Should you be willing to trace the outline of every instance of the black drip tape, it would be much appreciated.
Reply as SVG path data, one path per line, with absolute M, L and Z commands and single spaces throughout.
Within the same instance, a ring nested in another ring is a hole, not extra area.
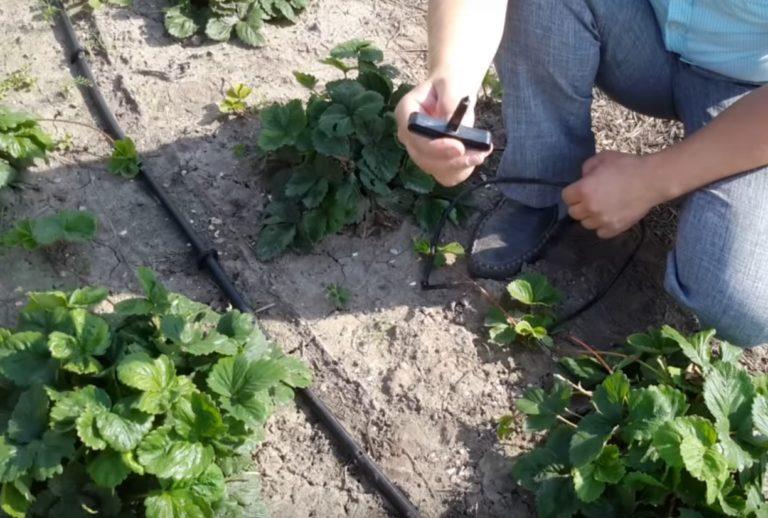
M 415 518 L 420 516 L 419 511 L 397 486 L 387 477 L 381 469 L 365 452 L 333 413 L 311 389 L 301 389 L 296 391 L 300 399 L 325 428 L 336 443 L 344 459 L 355 465 L 358 469 L 399 516 Z M 207 269 L 213 279 L 235 308 L 241 311 L 251 313 L 252 309 L 223 270 L 218 260 L 218 253 L 212 248 L 206 245 L 151 174 L 141 165 L 139 176 L 168 213 L 189 242 L 194 252 L 199 267 Z M 70 63 L 78 68 L 79 73 L 89 81 L 82 87 L 87 93 L 108 133 L 115 139 L 126 138 L 124 133 L 95 82 L 85 51 L 79 42 L 68 14 L 61 2 L 57 1 L 56 6 L 59 10 L 61 26 L 65 39 Z

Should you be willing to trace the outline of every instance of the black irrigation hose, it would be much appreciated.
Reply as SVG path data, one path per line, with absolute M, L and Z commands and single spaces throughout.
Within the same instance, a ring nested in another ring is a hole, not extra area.
M 381 469 L 365 452 L 326 405 L 309 388 L 296 391 L 305 404 L 326 428 L 342 450 L 373 485 L 385 500 L 396 510 L 399 515 L 411 518 L 420 516 L 418 510 L 402 492 L 388 478 Z M 217 252 L 206 244 L 189 224 L 188 220 L 175 206 L 172 201 L 152 176 L 142 166 L 140 175 L 153 195 L 157 198 L 189 241 L 197 257 L 198 267 L 207 269 L 216 283 L 229 299 L 234 307 L 241 311 L 251 313 L 252 309 L 235 287 L 220 265 Z M 60 0 L 57 5 L 62 23 L 70 63 L 77 66 L 79 73 L 89 81 L 85 86 L 108 133 L 116 139 L 123 139 L 125 135 L 96 84 L 91 69 L 85 57 L 85 49 L 80 45 L 68 14 Z
M 510 176 L 490 179 L 468 187 L 457 195 L 444 210 L 436 226 L 430 241 L 429 251 L 423 265 L 421 284 L 423 290 L 437 290 L 448 289 L 467 285 L 467 282 L 459 282 L 434 284 L 429 281 L 434 267 L 434 258 L 436 254 L 442 232 L 446 223 L 452 212 L 461 200 L 473 192 L 488 185 L 511 184 L 537 185 L 558 188 L 565 188 L 569 183 L 546 180 Z M 646 232 L 644 223 L 640 222 L 640 233 L 632 250 L 620 267 L 607 283 L 583 304 L 557 320 L 553 327 L 559 327 L 576 318 L 591 308 L 607 294 L 628 268 L 636 256 L 645 239 Z

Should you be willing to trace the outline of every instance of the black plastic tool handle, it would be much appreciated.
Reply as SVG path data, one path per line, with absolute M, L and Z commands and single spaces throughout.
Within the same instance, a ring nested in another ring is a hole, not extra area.
M 415 112 L 410 115 L 408 125 L 409 131 L 431 139 L 450 138 L 461 141 L 466 148 L 484 151 L 489 151 L 492 146 L 492 136 L 489 131 L 460 124 L 469 106 L 469 97 L 465 97 L 460 102 L 449 120 L 434 118 L 422 113 Z

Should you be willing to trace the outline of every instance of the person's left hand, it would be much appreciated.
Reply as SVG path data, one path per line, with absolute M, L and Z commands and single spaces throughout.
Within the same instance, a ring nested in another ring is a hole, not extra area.
M 627 230 L 640 220 L 655 206 L 665 201 L 662 188 L 657 179 L 656 168 L 650 155 L 642 156 L 610 151 L 599 153 L 585 161 L 582 168 L 583 178 L 564 189 L 562 195 L 568 207 L 569 215 L 588 229 L 595 230 L 598 236 L 605 239 L 614 237 Z

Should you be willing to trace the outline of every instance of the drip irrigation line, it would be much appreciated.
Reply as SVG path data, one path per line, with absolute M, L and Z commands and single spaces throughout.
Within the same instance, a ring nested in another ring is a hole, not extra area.
M 468 187 L 458 194 L 444 209 L 432 235 L 429 245 L 429 250 L 425 260 L 422 272 L 421 286 L 424 291 L 448 289 L 465 286 L 472 283 L 462 282 L 442 283 L 432 284 L 430 279 L 434 266 L 434 260 L 443 230 L 451 214 L 461 200 L 470 194 L 488 185 L 509 184 L 520 184 L 528 186 L 538 185 L 562 189 L 570 185 L 566 182 L 510 176 L 490 179 Z M 639 236 L 630 253 L 610 280 L 593 296 L 569 313 L 557 319 L 552 328 L 558 328 L 576 318 L 591 308 L 599 301 L 604 298 L 632 263 L 644 241 L 646 234 L 645 225 L 642 221 L 639 226 Z
M 373 461 L 319 397 L 311 389 L 298 389 L 296 392 L 304 403 L 324 426 L 336 442 L 342 452 L 360 471 L 399 515 L 410 518 L 419 517 L 419 511 L 404 494 L 385 474 L 377 464 Z M 182 212 L 179 211 L 167 194 L 141 163 L 140 175 L 151 193 L 156 197 L 189 242 L 196 255 L 197 264 L 200 269 L 207 269 L 213 279 L 235 308 L 243 312 L 252 313 L 252 308 L 236 288 L 219 263 L 217 252 L 201 239 Z M 70 18 L 61 2 L 57 1 L 65 42 L 64 46 L 69 62 L 77 68 L 79 73 L 88 80 L 86 85 L 80 86 L 87 91 L 108 134 L 118 141 L 126 136 L 98 87 L 86 57 L 86 52 L 79 42 Z

